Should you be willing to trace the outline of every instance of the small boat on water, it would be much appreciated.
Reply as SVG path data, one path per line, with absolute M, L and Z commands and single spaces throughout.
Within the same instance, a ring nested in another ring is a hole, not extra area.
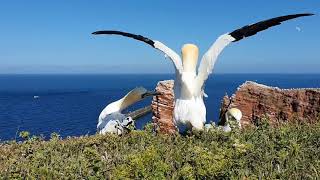
M 34 99 L 36 99 L 40 98 L 40 96 L 33 96 Z

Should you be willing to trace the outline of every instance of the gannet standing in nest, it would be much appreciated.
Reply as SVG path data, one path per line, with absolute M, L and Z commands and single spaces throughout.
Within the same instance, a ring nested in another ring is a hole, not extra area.
M 120 100 L 113 102 L 106 106 L 100 114 L 99 117 L 98 121 L 97 130 L 100 134 L 110 133 L 114 133 L 119 135 L 123 133 L 123 132 L 129 125 L 133 123 L 133 121 L 131 117 L 126 117 L 126 115 L 121 113 L 121 112 L 129 106 L 149 96 L 159 95 L 159 93 L 155 92 L 151 92 L 142 87 L 138 87 L 132 90 L 122 98 Z
M 124 36 L 144 42 L 166 54 L 172 61 L 175 67 L 176 76 L 174 86 L 175 105 L 174 110 L 174 121 L 180 132 L 193 128 L 198 130 L 202 130 L 206 121 L 206 109 L 203 101 L 204 91 L 204 84 L 208 77 L 212 72 L 213 68 L 218 56 L 226 46 L 232 42 L 235 42 L 247 37 L 251 36 L 270 27 L 278 25 L 285 21 L 299 17 L 314 15 L 312 14 L 294 14 L 292 15 L 282 16 L 263 21 L 253 24 L 245 26 L 230 33 L 227 33 L 220 36 L 218 38 L 204 55 L 198 68 L 198 72 L 196 72 L 196 68 L 198 59 L 198 49 L 196 45 L 190 44 L 185 44 L 182 48 L 182 62 L 179 55 L 159 41 L 154 40 L 138 35 L 125 32 L 109 30 L 103 31 L 97 31 L 91 34 L 97 35 L 104 34 L 111 35 L 111 34 Z

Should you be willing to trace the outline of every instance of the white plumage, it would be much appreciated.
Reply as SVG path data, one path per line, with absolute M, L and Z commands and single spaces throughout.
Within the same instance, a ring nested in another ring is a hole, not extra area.
M 132 90 L 122 98 L 114 102 L 113 102 L 106 106 L 100 114 L 98 120 L 97 130 L 99 134 L 112 133 L 118 134 L 118 135 L 122 134 L 124 130 L 127 126 L 133 122 L 132 118 L 130 117 L 125 117 L 127 116 L 121 113 L 121 112 L 129 106 L 143 99 L 148 96 L 157 95 L 157 93 L 148 91 L 144 88 L 142 87 L 138 87 Z
M 225 117 L 226 121 L 224 126 L 223 127 L 223 131 L 228 132 L 230 132 L 234 127 L 232 126 L 239 126 L 237 127 L 241 128 L 241 123 L 242 113 L 239 109 L 235 108 L 233 108 L 229 109 L 225 114 Z
M 314 15 L 307 13 L 305 14 L 296 14 L 278 17 L 270 19 L 253 24 L 245 26 L 232 32 L 220 36 L 212 45 L 202 58 L 197 73 L 196 69 L 198 58 L 198 47 L 192 44 L 185 44 L 182 48 L 182 61 L 178 54 L 159 41 L 152 40 L 143 36 L 125 32 L 109 30 L 105 31 L 97 31 L 92 34 L 96 35 L 103 34 L 110 34 L 126 36 L 146 43 L 166 54 L 172 61 L 174 65 L 176 74 L 175 76 L 174 91 L 175 100 L 174 115 L 174 121 L 180 132 L 188 130 L 192 128 L 199 130 L 202 130 L 206 121 L 206 109 L 203 100 L 203 96 L 207 96 L 204 92 L 204 85 L 209 76 L 212 72 L 216 61 L 219 55 L 226 46 L 231 43 L 253 35 L 270 27 L 281 24 L 281 22 L 299 17 Z

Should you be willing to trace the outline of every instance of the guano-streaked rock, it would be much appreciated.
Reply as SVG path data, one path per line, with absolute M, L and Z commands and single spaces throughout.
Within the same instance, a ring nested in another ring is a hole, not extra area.
M 151 104 L 153 115 L 152 119 L 156 129 L 159 132 L 170 134 L 177 132 L 174 124 L 173 121 L 174 97 L 173 89 L 174 81 L 172 80 L 165 80 L 163 81 L 159 81 L 155 90 L 158 92 L 162 93 L 162 95 L 154 96 Z

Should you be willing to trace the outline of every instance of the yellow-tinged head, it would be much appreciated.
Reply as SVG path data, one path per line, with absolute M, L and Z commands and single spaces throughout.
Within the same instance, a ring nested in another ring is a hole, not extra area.
M 236 121 L 241 129 L 241 121 L 240 123 L 242 116 L 242 112 L 238 109 L 236 108 L 232 108 L 228 110 L 226 114 L 227 125 L 229 122 L 230 121 Z
M 141 87 L 137 87 L 132 90 L 119 101 L 123 102 L 121 104 L 121 109 L 123 109 L 147 97 L 152 96 L 160 95 L 160 93 L 153 91 L 147 91 L 145 88 Z
M 228 113 L 238 121 L 240 121 L 242 117 L 242 113 L 239 109 L 235 108 L 232 108 L 228 110 Z
M 198 60 L 199 50 L 197 46 L 193 44 L 184 44 L 182 48 L 182 52 L 183 68 L 185 72 L 192 72 L 196 71 L 196 68 Z

